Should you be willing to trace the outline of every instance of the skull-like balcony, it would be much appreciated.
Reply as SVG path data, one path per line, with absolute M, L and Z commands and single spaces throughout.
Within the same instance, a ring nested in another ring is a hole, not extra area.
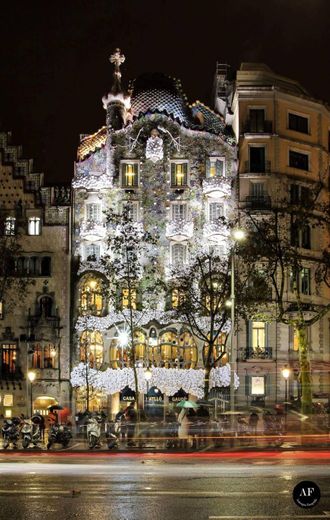
M 203 180 L 203 193 L 211 197 L 226 197 L 230 196 L 231 192 L 231 184 L 229 178 L 219 177 L 210 177 Z
M 96 241 L 104 239 L 106 235 L 106 224 L 99 221 L 92 221 L 86 220 L 88 221 L 83 221 L 80 227 L 80 234 L 81 238 L 92 241 Z
M 174 220 L 166 224 L 166 237 L 171 240 L 182 241 L 190 239 L 193 235 L 193 223 L 194 222 L 182 219 L 177 219 L 179 220 Z
M 203 230 L 205 238 L 208 238 L 212 240 L 212 241 L 215 240 L 220 243 L 221 242 L 227 244 L 229 237 L 229 230 L 224 227 L 223 223 L 219 220 L 210 221 L 204 224 Z

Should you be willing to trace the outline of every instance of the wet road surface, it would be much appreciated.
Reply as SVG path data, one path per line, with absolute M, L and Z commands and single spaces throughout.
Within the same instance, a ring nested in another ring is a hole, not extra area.
M 308 454 L 309 460 L 304 460 L 304 454 L 286 453 L 281 456 L 244 456 L 240 454 L 235 457 L 202 457 L 137 454 L 133 456 L 104 456 L 100 454 L 88 457 L 84 456 L 13 455 L 0 453 L 0 519 L 35 520 L 69 520 L 73 519 L 90 520 L 94 519 L 103 520 L 194 520 L 205 519 L 230 520 L 317 519 L 330 520 L 330 459 L 324 454 Z M 292 499 L 292 489 L 300 480 L 312 480 L 318 484 L 321 490 L 321 501 L 312 509 L 302 509 L 295 505 Z

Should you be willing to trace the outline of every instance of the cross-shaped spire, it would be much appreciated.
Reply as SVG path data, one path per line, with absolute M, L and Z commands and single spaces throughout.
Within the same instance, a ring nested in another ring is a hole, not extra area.
M 118 47 L 110 57 L 109 59 L 112 64 L 114 64 L 114 71 L 113 75 L 114 79 L 114 83 L 111 90 L 113 94 L 117 94 L 122 91 L 121 90 L 121 75 L 120 68 L 121 64 L 125 61 L 125 57 L 121 52 L 119 48 Z

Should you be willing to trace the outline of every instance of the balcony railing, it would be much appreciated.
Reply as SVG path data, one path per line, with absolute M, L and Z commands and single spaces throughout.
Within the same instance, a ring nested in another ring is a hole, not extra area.
M 228 238 L 230 233 L 229 232 L 224 225 L 220 220 L 218 221 L 214 220 L 216 221 L 205 223 L 203 229 L 205 238 L 206 237 L 212 237 L 217 236 L 222 239 L 223 243 L 227 245 Z
M 81 237 L 86 239 L 89 240 L 94 240 L 94 241 L 103 239 L 105 237 L 106 233 L 106 224 L 98 221 L 90 221 L 86 220 L 88 221 L 83 221 L 81 225 L 80 230 Z
M 177 219 L 179 220 L 174 220 L 166 224 L 166 236 L 167 238 L 179 241 L 186 240 L 193 236 L 193 222 L 183 219 Z
M 245 207 L 251 209 L 270 209 L 271 207 L 271 197 L 267 195 L 260 195 L 256 196 L 252 195 L 250 195 L 245 198 Z
M 248 347 L 243 351 L 242 356 L 242 360 L 246 360 L 251 359 L 255 360 L 258 359 L 264 360 L 265 359 L 272 359 L 272 348 L 268 347 L 262 348 L 259 347 L 255 348 Z
M 270 173 L 271 171 L 271 161 L 266 160 L 268 161 L 261 162 L 257 162 L 245 161 L 245 168 L 244 172 L 247 173 Z
M 204 194 L 216 197 L 223 197 L 231 195 L 231 182 L 229 178 L 223 177 L 210 177 L 203 180 L 203 192 Z
M 251 133 L 258 134 L 262 133 L 271 134 L 273 130 L 272 131 L 273 126 L 271 120 L 265 120 L 261 122 L 255 123 L 257 122 L 248 119 L 243 127 L 243 133 Z

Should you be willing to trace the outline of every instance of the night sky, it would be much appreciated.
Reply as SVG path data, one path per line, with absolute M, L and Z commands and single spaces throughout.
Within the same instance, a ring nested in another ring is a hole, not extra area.
M 123 82 L 145 72 L 163 72 L 181 79 L 190 103 L 197 99 L 210 104 L 216 62 L 227 63 L 236 69 L 242 61 L 259 61 L 267 64 L 278 73 L 296 79 L 316 98 L 330 101 L 329 42 L 330 0 L 168 0 L 91 0 L 27 1 L 3 0 L 0 15 L 0 54 L 1 72 L 0 121 L 1 129 L 13 131 L 13 143 L 23 145 L 24 157 L 34 157 L 36 170 L 44 172 L 46 181 L 53 182 L 71 180 L 79 134 L 92 133 L 105 124 L 105 113 L 100 99 L 111 88 L 112 72 L 108 57 L 115 47 L 120 47 L 126 56 L 126 62 L 122 68 Z

